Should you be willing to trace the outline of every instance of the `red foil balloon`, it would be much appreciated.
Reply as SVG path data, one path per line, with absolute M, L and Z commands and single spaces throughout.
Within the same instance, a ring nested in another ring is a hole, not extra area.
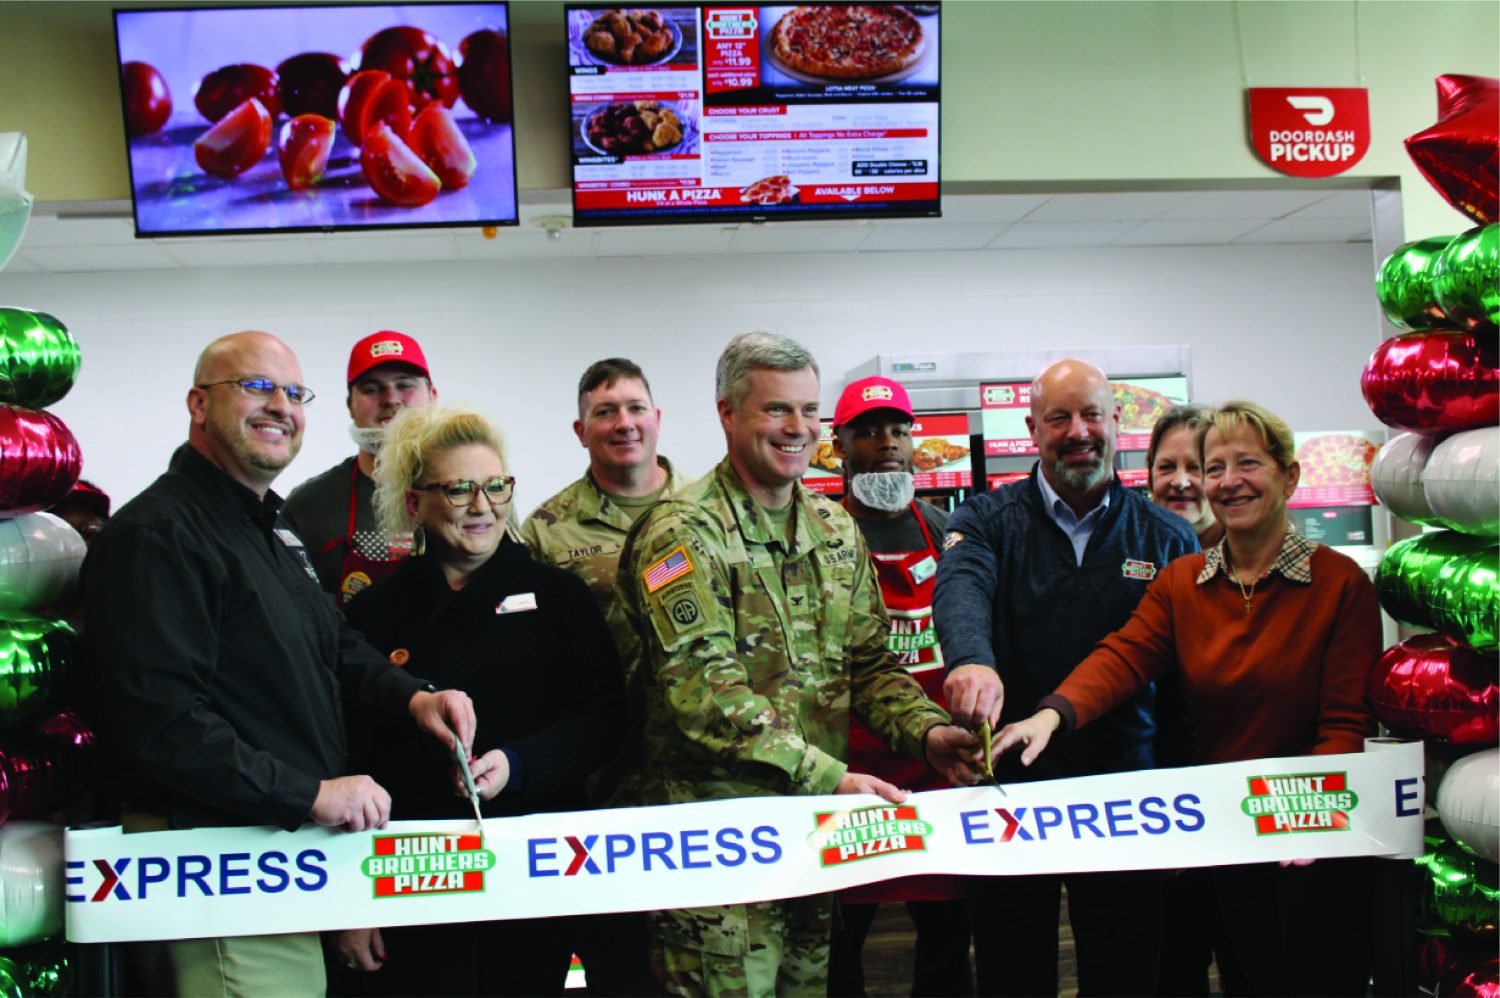
M 39 722 L 24 734 L 8 737 L 0 747 L 0 825 L 11 817 L 42 817 L 69 804 L 92 786 L 96 764 L 94 732 L 73 710 L 63 710 Z
M 82 457 L 77 442 L 64 423 L 50 413 L 10 406 L 0 406 L 0 515 L 12 516 L 39 511 L 50 507 L 70 492 L 81 474 Z
M 1364 397 L 1372 411 L 1385 425 L 1416 432 L 1448 432 L 1495 425 L 1500 418 L 1500 371 L 1494 339 L 1477 337 L 1472 333 L 1458 330 L 1433 330 L 1392 337 L 1379 345 L 1367 364 L 1360 382 Z
M 1405 140 L 1406 149 L 1419 170 L 1450 204 L 1482 224 L 1500 221 L 1500 79 L 1450 74 L 1437 77 L 1439 122 Z
M 1441 634 L 1416 636 L 1387 650 L 1368 680 L 1367 695 L 1377 717 L 1397 735 L 1475 748 L 1500 744 L 1500 660 L 1480 654 Z
M 1443 996 L 1476 996 L 1480 998 L 1500 998 L 1500 956 L 1495 953 L 1492 946 L 1479 949 L 1458 951 L 1449 962 L 1439 981 L 1437 994 Z

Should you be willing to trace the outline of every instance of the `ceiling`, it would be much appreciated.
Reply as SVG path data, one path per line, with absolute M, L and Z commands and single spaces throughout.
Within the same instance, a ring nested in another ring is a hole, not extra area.
M 475 228 L 152 239 L 135 239 L 129 201 L 37 205 L 20 249 L 6 267 L 6 274 L 71 273 L 385 262 L 606 257 L 971 250 L 1371 242 L 1371 191 L 1325 190 L 1148 191 L 1080 193 L 945 194 L 941 219 L 722 224 L 572 229 L 568 191 L 522 191 L 520 225 L 499 229 L 491 239 Z

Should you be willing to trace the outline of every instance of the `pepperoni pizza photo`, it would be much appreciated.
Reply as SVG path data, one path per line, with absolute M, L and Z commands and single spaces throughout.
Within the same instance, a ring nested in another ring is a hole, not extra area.
M 788 176 L 784 175 L 774 175 L 762 178 L 741 189 L 740 194 L 740 201 L 748 204 L 775 205 L 791 202 L 794 197 L 794 189 Z
M 1302 441 L 1297 449 L 1296 459 L 1301 467 L 1300 486 L 1308 488 L 1338 486 L 1365 486 L 1369 484 L 1370 467 L 1378 451 L 1378 445 L 1368 439 L 1348 434 L 1321 434 Z
M 772 30 L 768 47 L 773 58 L 785 68 L 815 78 L 833 80 L 862 80 L 893 76 L 915 67 L 926 51 L 927 41 L 921 22 L 904 6 L 896 4 L 852 4 L 832 6 L 797 6 L 780 18 Z

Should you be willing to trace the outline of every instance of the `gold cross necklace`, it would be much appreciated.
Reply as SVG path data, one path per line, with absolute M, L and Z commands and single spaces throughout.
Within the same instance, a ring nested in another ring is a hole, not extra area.
M 1254 579 L 1247 590 L 1237 573 L 1232 567 L 1229 558 L 1229 546 L 1226 540 L 1224 547 L 1224 553 L 1226 570 L 1238 587 L 1244 601 L 1246 615 L 1251 612 L 1253 598 L 1259 579 Z

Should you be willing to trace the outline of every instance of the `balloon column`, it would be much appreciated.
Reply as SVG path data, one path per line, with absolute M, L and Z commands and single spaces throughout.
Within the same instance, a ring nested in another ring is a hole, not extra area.
M 1500 325 L 1500 200 L 1497 196 L 1497 163 L 1500 159 L 1500 80 L 1448 74 L 1437 79 L 1439 121 L 1405 142 L 1418 168 L 1446 200 L 1480 226 L 1454 236 L 1423 239 L 1400 246 L 1381 266 L 1376 283 L 1378 300 L 1389 322 L 1405 331 L 1378 346 L 1360 382 L 1367 402 L 1380 421 L 1400 431 L 1380 452 L 1370 474 L 1378 498 L 1395 515 L 1430 529 L 1389 547 L 1376 574 L 1381 604 L 1394 619 L 1435 633 L 1415 636 L 1387 650 L 1371 677 L 1367 694 L 1378 717 L 1395 734 L 1424 739 L 1452 762 L 1428 793 L 1441 821 L 1429 827 L 1428 854 L 1418 861 L 1426 887 L 1419 925 L 1424 934 L 1424 984 L 1442 994 L 1500 994 L 1500 966 L 1495 959 L 1500 872 L 1500 641 L 1500 366 L 1496 336 Z
M 92 786 L 95 737 L 86 722 L 61 702 L 74 662 L 78 637 L 69 623 L 39 615 L 74 591 L 85 548 L 82 538 L 65 522 L 42 511 L 70 493 L 82 468 L 78 444 L 64 422 L 42 408 L 60 400 L 72 386 L 80 366 L 79 346 L 61 322 L 43 312 L 0 306 L 0 917 L 0 993 L 67 994 L 71 976 L 69 951 L 60 938 L 63 920 L 62 827 L 46 820 Z

